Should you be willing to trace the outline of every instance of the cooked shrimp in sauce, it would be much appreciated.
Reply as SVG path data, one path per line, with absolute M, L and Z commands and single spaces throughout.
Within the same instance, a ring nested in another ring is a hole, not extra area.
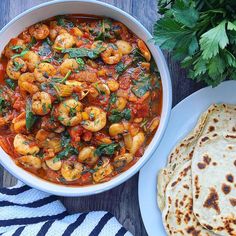
M 44 179 L 58 184 L 80 186 L 102 183 L 108 181 L 117 175 L 127 170 L 141 158 L 159 125 L 162 108 L 162 86 L 158 70 L 147 45 L 123 24 L 111 19 L 93 16 L 67 15 L 54 17 L 31 26 L 15 38 L 11 39 L 5 48 L 0 59 L 0 145 L 18 166 Z

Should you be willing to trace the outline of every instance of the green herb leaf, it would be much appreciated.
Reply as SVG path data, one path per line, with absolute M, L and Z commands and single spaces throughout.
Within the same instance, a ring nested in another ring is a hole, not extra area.
M 70 154 L 70 156 L 73 155 L 78 155 L 78 150 L 72 146 L 71 145 L 67 145 L 64 150 L 58 153 L 57 155 L 53 160 L 54 163 L 58 161 L 69 157 Z
M 14 59 L 18 57 L 23 57 L 27 52 L 28 54 L 29 49 L 28 48 L 24 49 L 21 53 L 17 54 L 16 54 L 10 58 Z
M 108 118 L 108 120 L 112 123 L 117 123 L 121 121 L 123 119 L 130 120 L 131 118 L 131 113 L 130 109 L 126 109 L 122 111 L 122 112 L 115 109 L 111 111 L 111 115 Z
M 99 156 L 99 157 L 103 155 L 105 155 L 110 156 L 114 154 L 117 149 L 119 149 L 119 147 L 120 147 L 118 143 L 113 143 L 109 144 L 102 144 L 97 147 L 95 151 L 95 155 Z
M 83 59 L 81 58 L 77 58 L 76 61 L 77 62 L 79 66 L 78 68 L 81 72 L 81 70 L 85 70 L 85 63 Z
M 226 21 L 222 21 L 220 24 L 208 31 L 201 36 L 200 42 L 201 50 L 203 51 L 202 54 L 203 59 L 207 59 L 211 58 L 219 53 L 219 48 L 224 49 L 229 42 L 229 40 L 225 29 Z
M 151 82 L 151 80 L 149 76 L 144 76 L 139 79 L 140 80 L 135 81 L 134 79 L 133 83 L 135 84 L 131 89 L 134 94 L 138 97 L 140 98 L 145 95 L 146 92 L 152 89 Z
M 6 83 L 8 87 L 12 89 L 12 90 L 16 90 L 15 89 L 17 85 L 17 82 L 16 82 L 13 80 L 9 78 L 5 80 Z
M 32 111 L 31 102 L 29 99 L 26 102 L 26 126 L 27 130 L 30 130 L 35 123 L 37 119 L 37 116 L 34 115 Z
M 68 53 L 71 59 L 72 58 L 78 58 L 87 57 L 91 59 L 94 59 L 98 57 L 105 49 L 102 44 L 98 44 L 98 45 L 95 49 L 79 48 L 74 48 L 64 49 L 60 52 L 64 53 Z
M 39 50 L 38 54 L 43 57 L 45 57 L 49 56 L 52 52 L 51 47 L 48 43 L 49 42 L 45 41 L 41 44 L 43 45 L 39 48 Z
M 110 96 L 110 102 L 111 104 L 115 104 L 117 100 L 117 96 L 116 93 L 112 93 Z
M 123 62 L 119 62 L 116 66 L 115 68 L 117 73 L 120 74 L 122 74 L 125 70 L 126 67 L 125 66 Z

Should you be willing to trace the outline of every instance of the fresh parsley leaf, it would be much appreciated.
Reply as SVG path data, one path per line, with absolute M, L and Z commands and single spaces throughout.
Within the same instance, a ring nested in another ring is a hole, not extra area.
M 208 31 L 201 36 L 200 42 L 200 46 L 202 51 L 202 55 L 203 59 L 209 59 L 215 56 L 219 53 L 219 48 L 224 49 L 227 45 L 229 42 L 228 36 L 227 36 L 225 27 L 226 23 L 226 21 L 222 21 L 220 24 Z
M 95 151 L 95 155 L 99 156 L 99 157 L 103 155 L 105 155 L 110 156 L 114 154 L 117 149 L 119 149 L 119 147 L 120 147 L 118 143 L 113 143 L 109 144 L 102 144 L 97 147 Z
M 26 102 L 26 126 L 27 130 L 30 130 L 35 123 L 37 119 L 37 116 L 34 115 L 32 111 L 31 102 L 32 101 L 28 99 Z
M 154 41 L 163 49 L 167 50 L 171 53 L 173 58 L 180 61 L 182 67 L 187 69 L 188 77 L 198 82 L 203 81 L 209 85 L 216 86 L 223 81 L 227 79 L 236 79 L 235 73 L 236 71 L 236 59 L 235 61 L 236 49 L 235 45 L 236 43 L 236 2 L 228 0 L 219 0 L 204 1 L 192 0 L 188 1 L 182 0 L 158 0 L 158 13 L 163 14 L 163 15 L 156 23 L 154 27 Z

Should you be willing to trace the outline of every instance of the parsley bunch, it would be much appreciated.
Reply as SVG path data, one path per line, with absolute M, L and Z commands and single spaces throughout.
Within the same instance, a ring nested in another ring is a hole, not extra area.
M 163 14 L 163 16 L 154 26 L 154 40 L 162 49 L 170 51 L 173 57 L 181 62 L 181 66 L 188 69 L 188 76 L 194 80 L 199 81 L 204 81 L 209 85 L 216 86 L 226 79 L 236 79 L 236 1 L 228 0 L 158 0 L 158 13 Z

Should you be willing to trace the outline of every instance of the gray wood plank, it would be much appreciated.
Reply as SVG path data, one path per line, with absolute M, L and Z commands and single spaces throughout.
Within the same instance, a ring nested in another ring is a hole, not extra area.
M 135 235 L 147 235 L 141 218 L 138 201 L 138 174 L 137 174 L 125 183 L 109 191 L 96 195 L 87 197 L 75 198 L 68 198 L 60 197 L 70 213 L 76 212 L 96 210 L 107 210 L 114 214 L 123 225 Z M 156 10 L 156 0 L 103 0 L 103 1 L 114 5 L 129 13 L 140 21 L 151 33 L 152 27 L 157 17 Z M 179 64 L 173 61 L 171 57 L 168 53 L 164 53 L 168 63 L 172 79 L 173 91 L 173 106 L 190 94 L 203 86 L 202 84 L 197 84 L 191 80 L 187 80 L 185 71 L 180 69 Z M 20 13 L 33 6 L 48 1 L 46 0 L 1 0 L 0 3 L 1 14 L 0 19 L 0 28 L 2 28 L 7 22 Z M 16 183 L 16 179 L 0 167 L 0 186 L 10 186 Z

